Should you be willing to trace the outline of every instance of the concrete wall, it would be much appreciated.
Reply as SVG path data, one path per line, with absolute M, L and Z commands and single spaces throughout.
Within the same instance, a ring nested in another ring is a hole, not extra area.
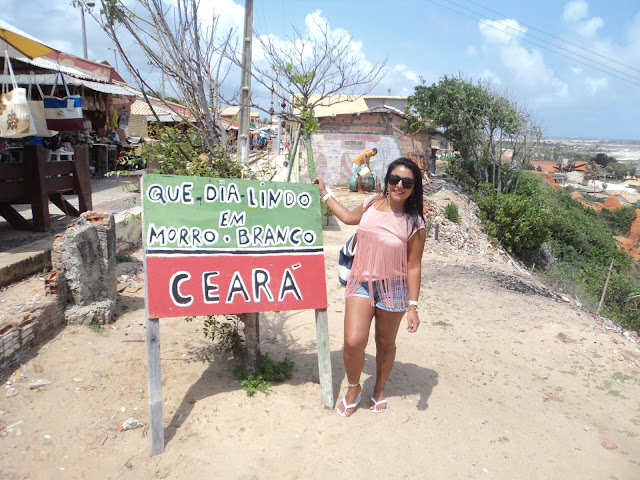
M 128 127 L 126 131 L 127 136 L 135 136 L 139 137 L 144 138 L 148 137 L 148 124 L 146 116 L 140 115 L 130 115 Z
M 404 118 L 394 113 L 388 112 L 377 112 L 371 113 L 340 115 L 317 118 L 320 124 L 319 131 L 326 132 L 367 133 L 389 135 L 393 135 L 395 131 L 403 126 L 404 122 Z

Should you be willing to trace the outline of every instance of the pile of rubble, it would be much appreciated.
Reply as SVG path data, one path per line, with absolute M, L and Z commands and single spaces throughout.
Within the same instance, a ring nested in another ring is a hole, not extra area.
M 473 200 L 454 186 L 443 182 L 443 189 L 424 199 L 426 209 L 425 220 L 427 224 L 428 238 L 433 240 L 427 242 L 426 251 L 441 254 L 447 254 L 453 251 L 472 256 L 487 256 L 493 260 L 499 259 L 501 250 L 495 247 L 487 235 L 480 219 L 477 215 L 477 206 Z M 457 206 L 460 218 L 458 222 L 454 222 L 446 218 L 444 213 L 445 207 L 448 203 L 453 203 Z

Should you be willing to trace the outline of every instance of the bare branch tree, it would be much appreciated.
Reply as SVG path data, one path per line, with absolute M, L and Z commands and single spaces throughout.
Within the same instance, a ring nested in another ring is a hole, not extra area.
M 299 125 L 297 136 L 290 151 L 289 164 L 290 170 L 300 137 L 303 133 L 306 139 L 310 171 L 313 177 L 315 173 L 310 147 L 310 134 L 318 127 L 313 115 L 314 108 L 318 105 L 328 106 L 348 100 L 336 95 L 348 95 L 350 99 L 356 99 L 369 93 L 381 80 L 386 60 L 372 65 L 363 61 L 353 48 L 351 40 L 348 36 L 331 33 L 326 22 L 316 22 L 316 28 L 305 34 L 295 27 L 293 35 L 281 41 L 270 35 L 256 35 L 265 60 L 253 61 L 252 75 L 257 82 L 268 89 L 274 86 L 274 91 L 281 101 L 293 103 L 291 110 L 269 111 L 257 105 L 252 106 L 270 114 L 276 114 Z M 240 60 L 235 57 L 234 62 L 241 66 Z
M 192 117 L 186 118 L 176 112 L 183 120 L 191 122 L 201 133 L 205 144 L 209 150 L 224 139 L 224 132 L 218 122 L 218 104 L 220 100 L 220 86 L 230 67 L 223 69 L 223 63 L 232 47 L 233 29 L 226 33 L 222 39 L 218 38 L 218 19 L 214 15 L 209 26 L 204 27 L 198 15 L 199 0 L 177 0 L 175 6 L 167 6 L 163 0 L 137 0 L 135 7 L 128 7 L 123 0 L 101 0 L 101 12 L 94 17 L 115 44 L 129 71 L 136 80 L 148 104 L 153 107 L 145 91 L 150 91 L 157 97 L 164 99 L 150 80 L 148 73 L 141 72 L 132 60 L 133 52 L 124 48 L 128 35 L 132 37 L 138 50 L 144 54 L 149 65 L 163 72 L 171 86 L 182 98 Z

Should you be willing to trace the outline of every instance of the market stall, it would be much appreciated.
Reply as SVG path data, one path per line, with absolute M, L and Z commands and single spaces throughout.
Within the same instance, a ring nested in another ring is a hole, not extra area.
M 116 170 L 118 155 L 132 147 L 125 141 L 131 101 L 137 92 L 128 86 L 108 84 L 100 76 L 42 58 L 36 59 L 17 57 L 7 62 L 6 74 L 0 76 L 0 82 L 8 87 L 0 97 L 0 215 L 16 228 L 41 231 L 50 229 L 48 202 L 52 202 L 68 215 L 74 215 L 91 208 L 90 176 L 101 177 L 107 172 Z M 22 218 L 13 205 L 31 203 L 33 218 L 31 223 Z M 79 212 L 65 200 L 64 195 L 78 195 Z M 26 99 L 27 107 L 14 98 L 21 96 Z M 3 68 L 6 59 L 2 56 Z

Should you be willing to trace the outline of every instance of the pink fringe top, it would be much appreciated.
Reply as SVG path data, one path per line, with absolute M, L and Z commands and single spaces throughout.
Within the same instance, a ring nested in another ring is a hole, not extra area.
M 408 305 L 407 265 L 408 251 L 408 240 L 419 230 L 425 228 L 424 220 L 420 219 L 419 228 L 411 230 L 412 226 L 407 224 L 406 215 L 380 211 L 376 209 L 376 203 L 385 198 L 379 195 L 370 197 L 363 204 L 365 211 L 360 222 L 357 235 L 356 251 L 345 293 L 345 297 L 351 296 L 362 282 L 367 282 L 369 286 L 371 305 L 374 306 L 372 281 L 378 281 L 384 303 L 390 307 L 394 306 L 394 295 L 401 295 L 400 302 Z M 402 288 L 397 288 L 398 283 Z

